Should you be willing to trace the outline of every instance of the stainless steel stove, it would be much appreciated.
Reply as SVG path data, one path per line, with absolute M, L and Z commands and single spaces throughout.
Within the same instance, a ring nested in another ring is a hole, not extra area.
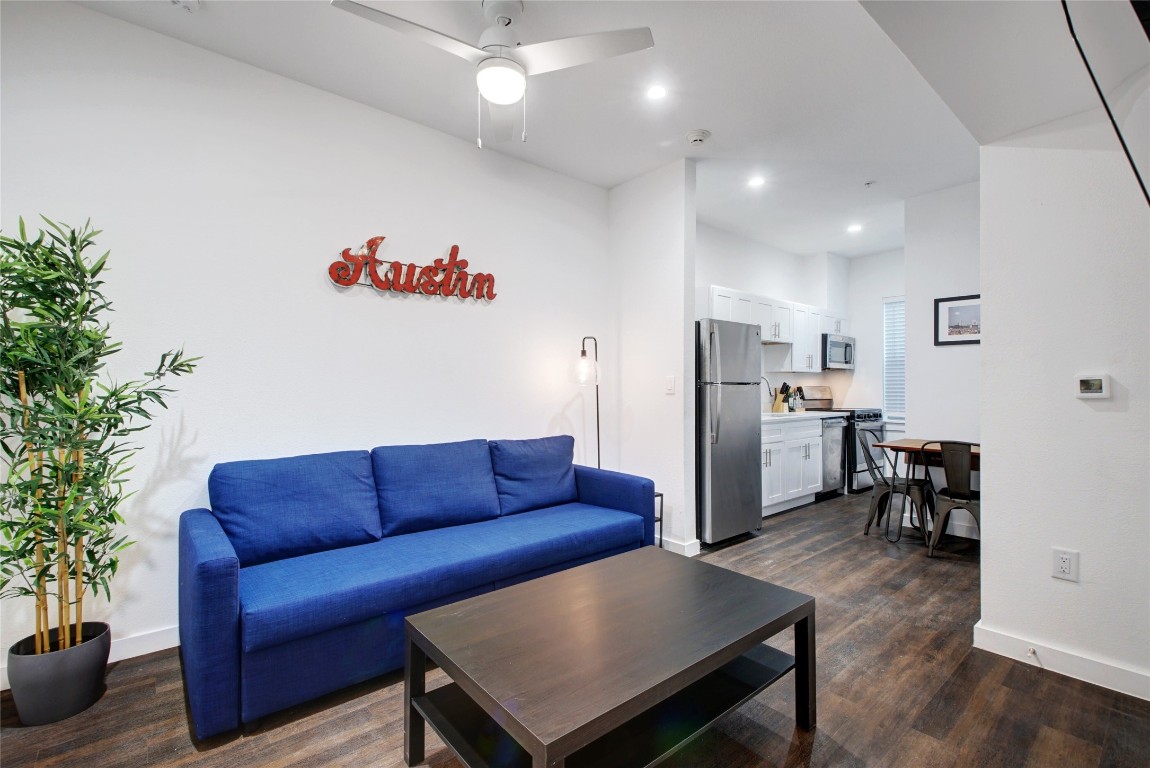
M 853 408 L 835 407 L 833 399 L 833 394 L 829 386 L 804 386 L 798 388 L 808 411 L 831 411 L 845 414 L 848 421 L 845 439 L 845 448 L 843 452 L 846 478 L 846 488 L 848 493 L 859 493 L 869 490 L 873 485 L 858 439 L 858 429 L 865 429 L 875 431 L 879 441 L 885 439 L 885 424 L 881 408 Z M 883 466 L 884 458 L 882 449 L 871 448 L 871 452 L 878 466 Z

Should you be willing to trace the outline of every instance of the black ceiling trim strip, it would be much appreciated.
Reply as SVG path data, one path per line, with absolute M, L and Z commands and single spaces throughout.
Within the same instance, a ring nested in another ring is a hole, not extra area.
M 1068 28 L 1088 73 L 1126 156 L 1128 162 L 1140 186 L 1148 206 L 1150 206 L 1150 195 L 1134 161 L 1102 90 L 1095 76 L 1075 31 L 1066 0 L 1061 1 Z

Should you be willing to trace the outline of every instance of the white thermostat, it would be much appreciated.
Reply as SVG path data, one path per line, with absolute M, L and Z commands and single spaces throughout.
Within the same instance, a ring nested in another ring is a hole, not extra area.
M 1110 376 L 1105 374 L 1083 374 L 1076 377 L 1077 395 L 1078 399 L 1101 399 L 1110 397 Z

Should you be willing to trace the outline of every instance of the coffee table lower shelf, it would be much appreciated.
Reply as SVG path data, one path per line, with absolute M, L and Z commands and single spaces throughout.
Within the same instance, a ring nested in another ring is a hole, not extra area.
M 566 768 L 649 768 L 676 752 L 722 717 L 755 696 L 795 667 L 795 657 L 768 646 L 760 645 L 572 754 L 566 759 Z M 532 768 L 532 756 L 453 682 L 412 700 L 413 705 L 464 764 L 470 768 Z

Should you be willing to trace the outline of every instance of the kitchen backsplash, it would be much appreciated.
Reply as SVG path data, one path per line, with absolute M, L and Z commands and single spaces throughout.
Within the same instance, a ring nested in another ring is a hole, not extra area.
M 881 407 L 881 403 L 849 403 L 849 392 L 852 381 L 852 373 L 845 371 L 827 371 L 822 373 L 766 372 L 762 375 L 768 380 L 771 388 L 776 391 L 783 382 L 790 384 L 792 388 L 799 386 L 812 385 L 831 386 L 836 407 L 844 403 L 851 406 L 866 407 Z M 771 399 L 765 384 L 760 392 L 764 411 L 770 411 Z

